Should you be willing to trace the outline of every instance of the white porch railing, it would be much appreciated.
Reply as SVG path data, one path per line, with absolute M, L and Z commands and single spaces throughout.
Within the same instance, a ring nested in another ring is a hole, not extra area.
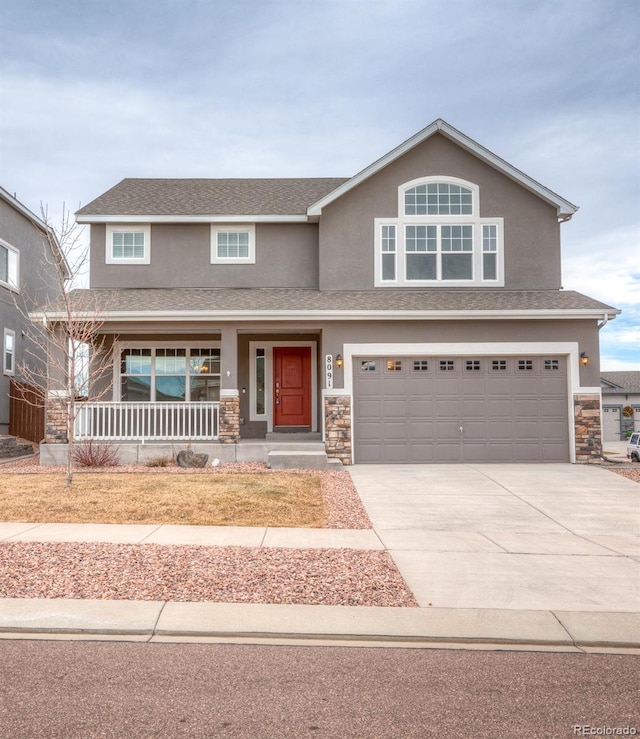
M 155 403 L 111 402 L 78 402 L 78 412 L 76 416 L 74 438 L 78 441 L 88 440 L 119 441 L 209 441 L 218 439 L 219 417 L 219 402 L 159 402 Z

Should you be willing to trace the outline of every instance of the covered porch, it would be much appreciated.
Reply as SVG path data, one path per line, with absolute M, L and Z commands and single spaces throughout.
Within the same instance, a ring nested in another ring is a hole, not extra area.
M 174 456 L 182 449 L 198 450 L 222 461 L 265 461 L 273 451 L 320 453 L 341 459 L 341 454 L 332 454 L 325 444 L 325 415 L 323 385 L 326 377 L 322 327 L 292 323 L 267 325 L 255 323 L 210 325 L 209 321 L 185 325 L 175 322 L 129 326 L 110 321 L 102 327 L 103 345 L 101 356 L 92 358 L 90 368 L 97 364 L 108 369 L 97 377 L 90 369 L 88 398 L 74 401 L 73 441 L 107 443 L 118 447 L 120 458 L 134 464 L 159 456 Z M 47 398 L 46 438 L 41 450 L 42 464 L 57 464 L 68 441 L 64 410 L 66 397 L 54 388 Z

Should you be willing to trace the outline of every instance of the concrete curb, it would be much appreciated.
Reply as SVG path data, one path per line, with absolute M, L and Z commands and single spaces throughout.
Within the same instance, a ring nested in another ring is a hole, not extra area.
M 144 637 L 148 640 L 167 637 L 180 639 L 277 640 L 300 642 L 321 641 L 419 646 L 458 645 L 488 645 L 520 647 L 556 647 L 572 651 L 590 648 L 617 649 L 640 649 L 640 614 L 615 612 L 537 611 L 494 609 L 404 608 L 206 603 L 48 599 L 0 599 L 0 636 L 25 638 L 36 635 L 97 636 Z

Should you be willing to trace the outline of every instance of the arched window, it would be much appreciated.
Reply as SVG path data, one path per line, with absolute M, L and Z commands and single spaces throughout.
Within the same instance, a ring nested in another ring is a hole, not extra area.
M 448 176 L 429 176 L 403 183 L 398 188 L 398 217 L 376 219 L 376 249 L 375 282 L 377 286 L 417 287 L 424 286 L 479 286 L 494 287 L 504 285 L 503 218 L 480 217 L 480 188 L 474 183 Z
M 404 190 L 404 214 L 408 216 L 419 215 L 473 215 L 473 194 L 471 190 L 460 185 L 443 182 L 426 183 Z

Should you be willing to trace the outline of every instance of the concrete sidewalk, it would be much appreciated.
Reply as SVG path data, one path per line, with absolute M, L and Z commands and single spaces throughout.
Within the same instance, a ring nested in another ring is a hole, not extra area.
M 372 522 L 374 530 L 332 530 L 186 526 L 0 523 L 0 541 L 65 541 L 267 547 L 387 549 L 421 607 L 417 608 L 390 608 L 199 603 L 21 599 L 0 599 L 0 638 L 99 638 L 149 640 L 190 640 L 281 643 L 428 646 L 606 651 L 640 650 L 640 545 L 637 534 L 640 517 L 640 485 L 599 467 L 567 465 L 374 465 L 353 467 L 349 470 Z
M 640 653 L 640 619 L 637 614 L 530 611 L 487 609 L 444 609 L 242 604 L 126 601 L 24 599 L 0 599 L 0 638 L 68 638 L 149 641 L 190 641 L 226 643 L 319 644 L 358 646 L 501 648 L 563 651 Z

